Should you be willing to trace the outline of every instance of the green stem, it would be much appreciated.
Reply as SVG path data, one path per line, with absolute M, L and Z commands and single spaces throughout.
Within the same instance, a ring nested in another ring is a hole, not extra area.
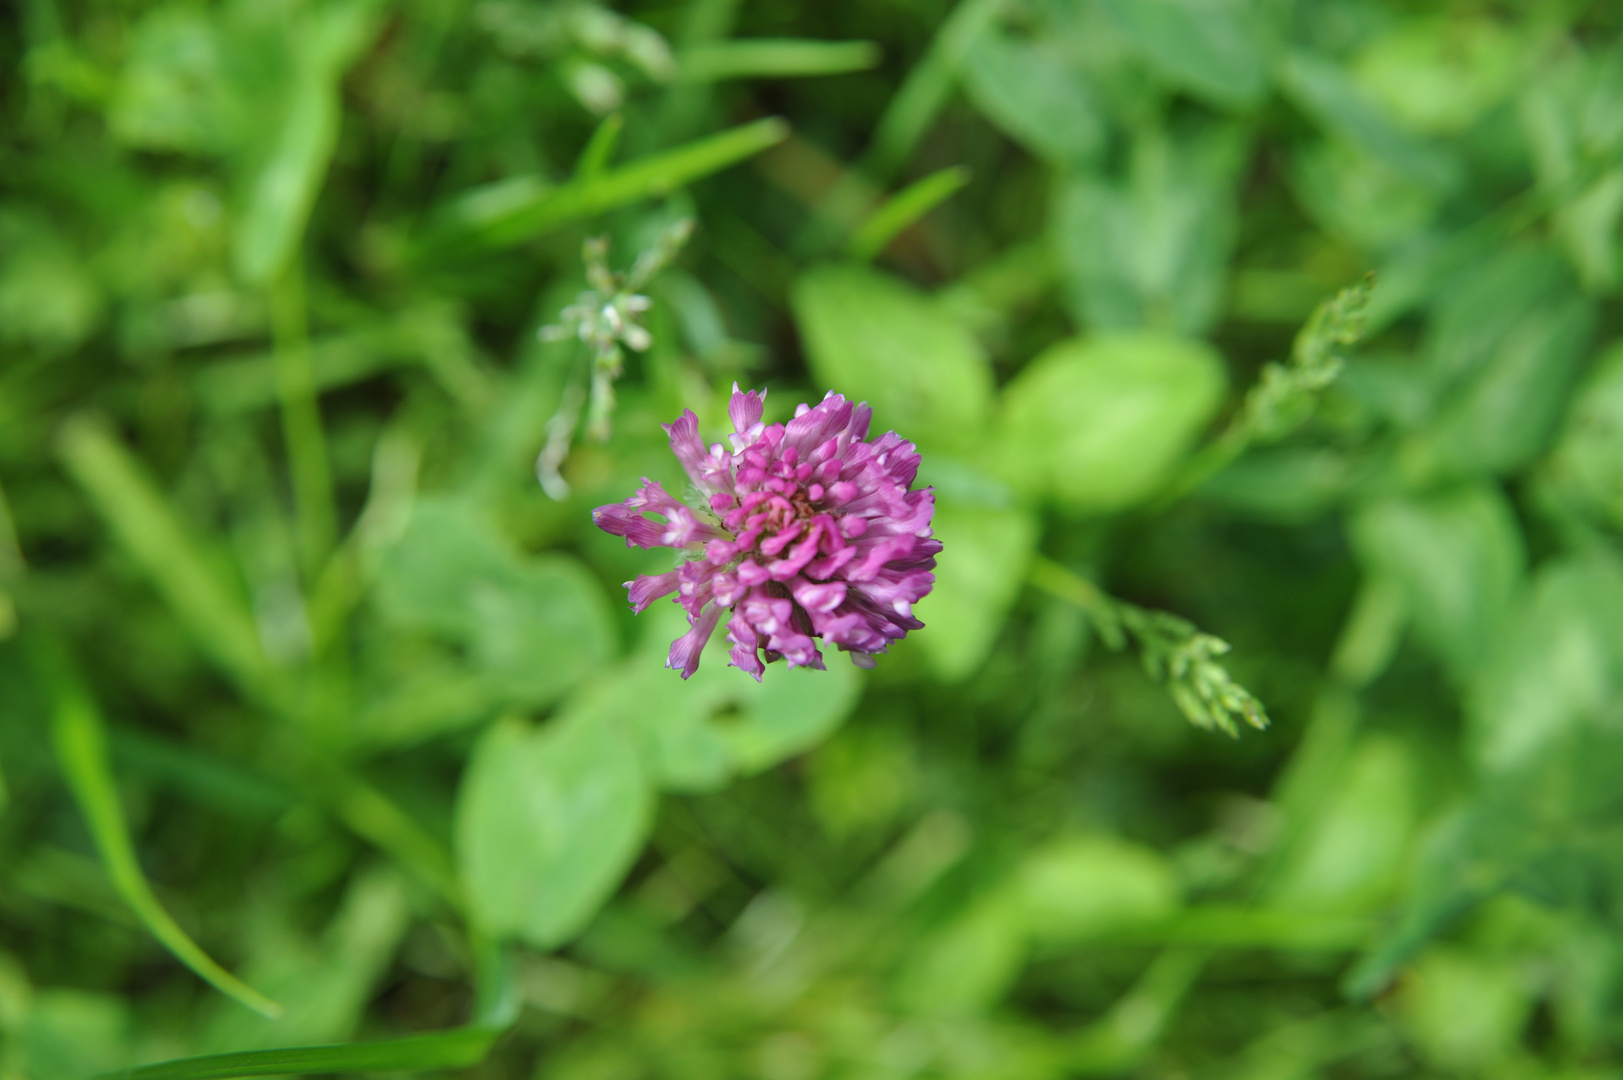
M 1122 614 L 1118 603 L 1092 582 L 1045 556 L 1039 554 L 1033 557 L 1029 578 L 1032 585 L 1058 598 L 1072 603 L 1093 619 L 1098 633 L 1109 647 L 1119 651 L 1125 644 Z
M 283 431 L 297 513 L 297 536 L 301 565 L 307 584 L 315 581 L 335 541 L 337 533 L 332 481 L 310 354 L 303 277 L 296 261 L 272 288 L 271 298 L 275 344 L 274 357 Z
M 313 759 L 305 763 L 309 774 L 316 777 L 314 784 L 321 802 L 352 832 L 393 856 L 431 887 L 455 910 L 463 911 L 464 901 L 451 856 L 437 838 L 385 795 L 345 768 Z
M 21 573 L 26 565 L 22 554 L 13 516 L 2 485 L 0 488 L 0 582 Z
M 1252 445 L 1253 433 L 1250 425 L 1242 418 L 1225 429 L 1220 436 L 1194 453 L 1178 471 L 1166 488 L 1150 504 L 1150 513 L 1161 513 L 1200 487 L 1238 459 Z

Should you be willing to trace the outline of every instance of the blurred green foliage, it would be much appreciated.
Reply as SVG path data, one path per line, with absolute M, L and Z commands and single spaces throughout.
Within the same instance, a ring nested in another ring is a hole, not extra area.
M 0 1079 L 433 1072 L 559 1080 L 1145 1076 L 1601 1078 L 1623 1052 L 1623 549 L 1623 12 L 1583 0 L 885 0 L 869 3 L 532 0 L 19 0 L 0 16 Z M 594 530 L 588 510 L 678 473 L 658 426 L 688 406 L 718 435 L 732 381 L 771 388 L 770 419 L 830 388 L 874 404 L 877 425 L 918 441 L 946 549 L 918 631 L 871 671 L 769 672 L 759 687 L 713 652 L 688 684 L 660 665 L 682 617 L 668 604 L 631 619 L 618 583 L 663 563 Z M 630 307 L 648 331 L 585 343 L 540 331 L 650 251 L 668 254 L 690 220 L 694 235 Z

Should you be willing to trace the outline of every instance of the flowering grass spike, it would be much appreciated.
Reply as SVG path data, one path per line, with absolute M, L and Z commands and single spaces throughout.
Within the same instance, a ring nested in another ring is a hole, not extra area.
M 631 499 L 595 509 L 594 523 L 637 547 L 669 546 L 686 554 L 677 569 L 625 583 L 635 613 L 672 592 L 688 614 L 691 629 L 672 644 L 666 665 L 690 677 L 725 610 L 732 664 L 760 680 L 766 662 L 785 659 L 791 667 L 825 668 L 817 638 L 845 650 L 859 666 L 873 667 L 873 656 L 923 624 L 912 615 L 912 605 L 930 592 L 939 542 L 931 537 L 932 489 L 910 490 L 921 460 L 913 445 L 891 432 L 868 442 L 871 409 L 831 392 L 816 407 L 801 404 L 788 424 L 763 423 L 764 392 L 741 392 L 735 383 L 730 406 L 732 453 L 719 443 L 707 448 L 699 437 L 697 418 L 690 410 L 664 429 L 703 506 L 698 509 L 670 496 L 658 482 L 647 480 Z

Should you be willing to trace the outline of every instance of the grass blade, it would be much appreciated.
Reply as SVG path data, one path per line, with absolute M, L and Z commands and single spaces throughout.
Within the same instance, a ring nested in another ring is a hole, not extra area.
M 182 525 L 139 463 L 100 420 L 81 415 L 71 418 L 62 429 L 57 450 L 65 466 L 192 635 L 200 648 L 252 698 L 268 698 L 268 674 L 254 622 L 243 599 L 232 590 L 205 556 L 200 544 Z
M 588 181 L 602 174 L 618 145 L 619 138 L 624 128 L 623 114 L 613 113 L 603 119 L 590 137 L 576 164 L 575 177 L 577 181 Z
M 328 808 L 350 831 L 392 855 L 435 890 L 454 908 L 460 910 L 463 905 L 461 890 L 450 854 L 438 840 L 391 800 L 344 767 L 311 760 L 306 767 L 316 779 L 315 788 Z
M 286 1048 L 218 1054 L 163 1062 L 108 1074 L 98 1080 L 222 1080 L 243 1077 L 368 1072 L 413 1072 L 433 1068 L 460 1068 L 480 1063 L 501 1031 L 471 1026 L 431 1035 L 326 1046 Z
M 126 825 L 110 769 L 104 728 L 98 709 L 59 644 L 35 640 L 35 660 L 52 697 L 52 737 L 57 759 L 72 793 L 86 819 L 102 861 L 117 892 L 146 927 L 175 957 L 221 992 L 258 1013 L 273 1019 L 281 1016 L 281 1006 L 235 977 L 206 954 L 180 927 L 158 901 L 140 867 Z
M 712 82 L 730 79 L 802 77 L 838 74 L 870 69 L 878 64 L 882 54 L 875 43 L 866 41 L 834 42 L 813 40 L 760 38 L 709 42 L 683 50 L 679 58 L 681 82 Z
M 886 107 L 862 161 L 861 172 L 872 181 L 883 182 L 889 179 L 906 161 L 950 97 L 956 80 L 956 69 L 975 42 L 1002 9 L 1006 0 L 960 0 L 939 30 L 927 54 L 910 71 L 905 82 Z
M 505 248 L 531 240 L 567 222 L 670 191 L 746 159 L 786 139 L 790 128 L 779 118 L 766 118 L 591 176 L 577 178 L 561 186 L 548 188 L 531 178 L 517 178 L 475 190 L 457 199 L 417 250 L 419 261 L 464 247 Z
M 935 172 L 906 187 L 879 206 L 855 232 L 849 245 L 852 256 L 863 261 L 871 260 L 885 249 L 898 234 L 969 183 L 970 171 L 961 165 Z
M 332 477 L 314 378 L 309 345 L 302 274 L 297 264 L 286 270 L 271 288 L 275 370 L 284 441 L 295 502 L 298 548 L 306 582 L 314 581 L 336 540 L 337 530 Z
M 425 1069 L 470 1067 L 483 1061 L 492 1045 L 517 1020 L 519 1005 L 508 954 L 490 942 L 477 942 L 479 999 L 474 1020 L 466 1026 L 426 1035 L 337 1045 L 285 1048 L 219 1054 L 167 1061 L 107 1074 L 96 1080 L 228 1080 L 241 1077 L 369 1072 L 417 1072 Z

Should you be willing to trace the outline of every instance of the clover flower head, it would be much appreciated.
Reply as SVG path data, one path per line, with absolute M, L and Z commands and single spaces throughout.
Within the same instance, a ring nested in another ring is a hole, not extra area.
M 594 523 L 635 547 L 674 547 L 686 556 L 675 570 L 625 583 L 635 613 L 673 592 L 689 618 L 690 629 L 672 644 L 666 665 L 690 677 L 725 611 L 732 664 L 760 680 L 766 662 L 785 659 L 790 667 L 825 668 L 817 639 L 848 652 L 858 666 L 873 667 L 873 656 L 922 625 L 911 608 L 931 590 L 939 541 L 932 538 L 933 490 L 911 490 L 921 460 L 914 447 L 893 432 L 867 440 L 871 409 L 830 391 L 817 406 L 799 405 L 788 424 L 763 423 L 764 392 L 741 392 L 735 383 L 728 413 L 734 427 L 730 450 L 719 443 L 706 448 L 691 410 L 664 429 L 696 493 L 697 507 L 676 499 L 648 478 L 630 499 L 593 510 Z

